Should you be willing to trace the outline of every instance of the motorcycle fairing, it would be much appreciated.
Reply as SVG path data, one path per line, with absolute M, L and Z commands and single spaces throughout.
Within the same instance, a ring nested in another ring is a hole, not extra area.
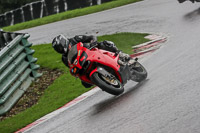
M 76 45 L 77 52 L 75 53 L 78 54 L 74 56 L 77 58 L 73 60 L 75 61 L 71 61 L 69 67 L 70 65 L 70 71 L 73 76 L 78 77 L 82 80 L 88 83 L 91 83 L 90 79 L 91 75 L 95 72 L 103 72 L 104 68 L 103 70 L 100 70 L 100 67 L 93 68 L 93 70 L 87 70 L 86 74 L 87 73 L 91 73 L 89 75 L 89 77 L 84 74 L 80 74 L 78 73 L 83 67 L 86 62 L 93 62 L 89 65 L 89 69 L 95 62 L 104 66 L 106 66 L 113 69 L 118 78 L 119 78 L 120 82 L 126 82 L 124 81 L 126 80 L 122 81 L 120 74 L 121 76 L 124 71 L 125 73 L 125 68 L 124 69 L 120 68 L 121 66 L 117 63 L 119 58 L 119 55 L 115 56 L 115 53 L 114 53 L 104 50 L 96 48 L 94 48 L 91 50 L 84 47 L 83 48 L 83 44 L 81 42 L 77 44 Z M 121 72 L 121 73 L 121 74 L 118 73 Z
M 86 61 L 88 57 L 87 53 L 84 51 L 83 51 L 79 59 L 80 66 L 83 67 L 83 66 Z
M 125 66 L 121 66 L 118 72 L 120 75 L 120 77 L 124 77 L 122 78 L 122 82 L 123 84 L 127 83 L 127 82 L 131 77 L 130 71 L 129 70 L 129 66 L 127 65 L 123 65 Z

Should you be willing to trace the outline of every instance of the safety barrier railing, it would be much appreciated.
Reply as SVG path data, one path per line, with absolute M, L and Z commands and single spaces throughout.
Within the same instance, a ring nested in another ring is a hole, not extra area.
M 30 3 L 29 3 L 21 7 L 11 11 L 5 12 L 4 14 L 0 14 L 0 27 L 3 27 L 13 25 L 19 23 L 28 21 L 54 14 L 63 12 L 69 10 L 70 10 L 87 7 L 89 6 L 103 4 L 101 3 L 107 2 L 112 0 L 40 0 Z
M 8 44 L 4 39 L 4 47 L 1 47 L 0 54 L 0 115 L 4 114 L 9 111 L 25 92 L 32 82 L 35 79 L 41 76 L 42 75 L 36 71 L 40 67 L 34 63 L 38 60 L 32 56 L 35 51 L 29 47 L 33 46 L 32 45 L 32 44 L 28 42 L 29 35 L 27 34 L 16 34 L 16 35 L 12 41 L 8 40 Z M 2 39 L 1 42 L 3 42 Z

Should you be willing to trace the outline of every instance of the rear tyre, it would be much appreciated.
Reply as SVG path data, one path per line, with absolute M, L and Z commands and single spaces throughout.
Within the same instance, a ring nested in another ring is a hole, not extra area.
M 92 74 L 91 79 L 92 82 L 99 87 L 104 91 L 113 95 L 119 95 L 124 92 L 124 88 L 120 81 L 114 76 L 112 75 L 108 76 L 110 77 L 105 77 L 105 76 L 97 72 L 96 72 Z
M 147 77 L 147 72 L 145 68 L 138 62 L 133 62 L 135 63 L 130 66 L 130 70 L 132 75 L 131 79 L 136 82 L 140 82 L 146 79 Z

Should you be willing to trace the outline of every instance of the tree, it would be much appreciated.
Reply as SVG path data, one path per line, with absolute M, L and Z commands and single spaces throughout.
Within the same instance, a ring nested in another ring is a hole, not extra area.
M 8 11 L 13 10 L 19 8 L 24 5 L 28 3 L 34 2 L 35 1 L 39 1 L 37 0 L 0 0 L 0 14 L 2 14 Z

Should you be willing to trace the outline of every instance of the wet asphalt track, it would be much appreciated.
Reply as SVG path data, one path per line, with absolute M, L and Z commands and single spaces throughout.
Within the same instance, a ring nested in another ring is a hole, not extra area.
M 110 133 L 200 133 L 200 79 L 200 17 L 200 3 L 192 4 L 191 2 L 187 2 L 180 4 L 175 0 L 145 0 L 145 1 L 86 16 L 80 17 L 26 30 L 24 31 L 31 34 L 30 40 L 36 44 L 43 42 L 50 42 L 53 36 L 62 33 L 70 37 L 77 34 L 94 34 L 98 31 L 98 35 L 107 34 L 118 32 L 144 32 L 161 34 L 168 37 L 168 41 L 158 50 L 141 61 L 149 73 L 148 78 L 144 83 L 138 84 L 134 82 L 129 82 L 125 87 L 125 93 L 120 96 L 116 97 L 101 91 L 99 91 L 90 97 L 53 118 L 37 126 L 28 132 L 35 133 Z

